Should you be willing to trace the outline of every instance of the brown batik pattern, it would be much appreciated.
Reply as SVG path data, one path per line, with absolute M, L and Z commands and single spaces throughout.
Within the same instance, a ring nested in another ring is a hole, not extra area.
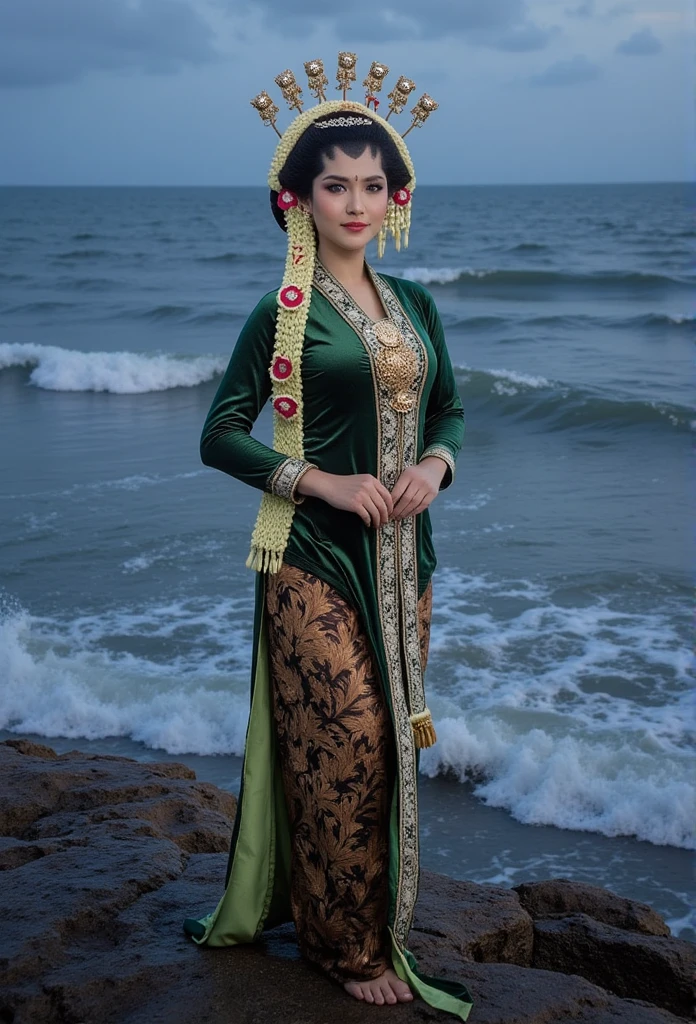
M 274 718 L 290 825 L 292 858 L 290 902 L 301 952 L 337 981 L 375 978 L 391 965 L 387 927 L 389 810 L 394 774 L 394 743 L 389 712 L 367 640 L 354 609 L 331 586 L 310 573 L 284 563 L 278 573 L 267 576 L 266 601 Z M 432 586 L 430 582 L 419 603 L 420 648 L 424 668 L 428 650 Z

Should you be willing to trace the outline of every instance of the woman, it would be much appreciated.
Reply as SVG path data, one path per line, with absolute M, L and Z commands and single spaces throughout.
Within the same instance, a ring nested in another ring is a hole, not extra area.
M 375 273 L 365 260 L 365 246 L 376 237 L 382 252 L 388 227 L 398 242 L 408 223 L 414 176 L 407 149 L 391 125 L 360 103 L 324 102 L 297 117 L 280 143 L 270 174 L 272 211 L 289 236 L 284 287 L 263 297 L 243 328 L 203 429 L 202 461 L 265 491 L 247 563 L 257 569 L 251 708 L 241 789 L 224 894 L 214 914 L 184 926 L 196 941 L 220 946 L 252 941 L 266 928 L 294 919 L 301 952 L 356 998 L 378 1005 L 412 1000 L 414 993 L 465 1020 L 473 1003 L 465 986 L 422 976 L 406 947 L 418 886 L 417 749 L 435 741 L 422 683 L 428 646 L 434 553 L 427 507 L 452 479 L 464 428 L 463 413 L 436 308 L 429 292 L 415 283 Z M 275 415 L 273 449 L 249 435 L 263 404 L 272 396 Z M 268 121 L 268 101 L 257 104 Z

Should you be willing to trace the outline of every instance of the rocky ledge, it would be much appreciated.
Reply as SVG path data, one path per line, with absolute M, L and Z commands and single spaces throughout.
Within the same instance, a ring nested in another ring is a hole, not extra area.
M 368 1017 L 409 1022 L 453 1020 L 419 1002 L 393 1007 L 369 1007 L 358 1003 L 298 958 L 291 926 L 275 929 L 260 945 L 224 950 L 199 948 L 182 934 L 183 917 L 212 910 L 221 893 L 235 799 L 177 763 L 142 764 L 129 759 L 72 752 L 59 756 L 49 748 L 14 738 L 0 745 L 0 867 L 3 871 L 0 967 L 0 1023 L 5 1024 L 305 1024 L 362 1024 Z M 561 879 L 522 884 L 512 889 L 468 883 L 424 872 L 415 924 L 409 943 L 425 972 L 465 981 L 475 1000 L 469 1024 L 671 1024 L 694 1019 L 695 945 L 672 937 L 663 919 L 648 907 L 601 888 Z

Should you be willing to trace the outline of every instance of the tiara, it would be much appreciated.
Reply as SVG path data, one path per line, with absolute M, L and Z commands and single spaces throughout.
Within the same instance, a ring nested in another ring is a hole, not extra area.
M 376 94 L 380 92 L 389 69 L 385 64 L 373 61 L 363 83 L 366 93 L 364 106 L 377 112 L 380 102 Z M 318 102 L 318 106 L 327 101 L 325 89 L 329 85 L 322 60 L 313 60 L 304 63 L 309 89 Z M 303 113 L 302 91 L 292 71 L 288 69 L 276 76 L 275 81 L 291 110 Z M 417 87 L 411 79 L 401 75 L 388 96 L 389 110 L 384 120 L 389 121 L 392 114 L 400 114 L 409 101 L 409 96 Z M 340 52 L 338 56 L 337 89 L 342 92 L 345 101 L 352 82 L 356 81 L 357 55 L 350 52 Z M 276 124 L 279 109 L 268 92 L 262 91 L 249 102 L 257 110 L 264 124 L 273 127 L 279 137 L 283 137 Z M 401 137 L 405 138 L 413 128 L 422 126 L 430 114 L 438 108 L 438 103 L 425 92 L 411 109 L 412 123 Z M 334 118 L 314 123 L 317 128 L 374 123 L 369 118 L 352 116 Z
M 330 127 L 364 125 L 373 125 L 374 121 L 368 118 L 349 116 L 342 116 L 340 117 L 330 118 L 324 121 L 315 121 L 313 126 L 321 129 Z

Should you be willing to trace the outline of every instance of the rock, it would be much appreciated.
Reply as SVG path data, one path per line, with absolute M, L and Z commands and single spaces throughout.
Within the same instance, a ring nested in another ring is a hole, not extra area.
M 622 929 L 651 935 L 670 936 L 670 930 L 661 917 L 648 905 L 622 897 L 604 888 L 567 879 L 550 879 L 536 882 L 523 883 L 512 888 L 519 896 L 521 904 L 533 919 L 583 913 L 597 921 Z
M 157 763 L 144 765 L 127 758 L 71 752 L 59 756 L 45 747 L 19 740 L 0 742 L 0 773 L 12 772 L 12 787 L 6 787 L 0 798 L 0 835 L 29 840 L 38 835 L 50 835 L 65 822 L 68 828 L 75 812 L 86 812 L 90 822 L 137 818 L 151 822 L 154 828 L 188 852 L 222 852 L 229 847 L 229 820 L 234 817 L 236 798 L 210 784 L 197 781 L 191 768 L 175 763 Z
M 681 1024 L 681 1019 L 648 1003 L 631 999 L 621 999 L 576 975 L 520 967 L 512 964 L 473 963 L 466 966 L 465 980 L 475 1002 L 467 1024 L 577 1024 Z M 424 968 L 442 974 L 447 965 L 441 959 L 422 964 Z
M 696 947 L 683 940 L 645 935 L 620 929 L 595 920 L 585 914 L 575 914 L 565 918 L 536 921 L 533 966 L 570 973 L 571 971 L 620 996 L 649 1000 L 684 1017 L 693 1012 L 696 1000 Z
M 419 896 L 410 943 L 410 947 L 417 957 L 433 946 L 442 946 L 444 940 L 448 948 L 458 953 L 463 961 L 505 962 L 530 967 L 532 963 L 534 931 L 532 918 L 521 905 L 518 895 L 510 889 L 454 880 L 423 870 L 421 877 Z
M 6 740 L 5 744 L 10 747 L 15 749 L 21 753 L 46 759 L 56 760 L 59 756 L 52 748 L 20 738 Z
M 199 948 L 182 933 L 183 917 L 210 912 L 220 897 L 235 806 L 234 797 L 196 779 L 190 770 L 178 764 L 143 764 L 127 759 L 71 753 L 59 756 L 47 748 L 16 739 L 0 745 L 0 803 L 3 930 L 0 939 L 0 1021 L 15 1024 L 215 1024 L 323 1024 L 337 1018 L 344 1024 L 362 1024 L 372 1012 L 299 958 L 292 925 L 273 929 L 257 945 L 224 949 Z M 598 950 L 615 964 L 604 981 L 612 986 L 627 960 L 650 955 L 676 966 L 671 938 L 618 929 L 574 912 L 548 919 L 531 912 L 518 891 L 457 881 L 424 872 L 411 945 L 424 971 L 467 983 L 475 1000 L 469 1024 L 679 1024 L 681 1018 L 648 1002 L 618 995 L 581 976 Z M 561 948 L 578 932 L 577 916 L 586 921 L 584 945 L 576 940 L 575 962 L 552 958 L 552 970 L 542 969 L 543 945 L 551 927 L 563 928 Z M 419 1000 L 394 1010 L 401 1024 L 447 1019 Z M 612 947 L 603 928 L 619 935 Z M 660 988 L 650 993 L 651 1001 L 664 996 Z

